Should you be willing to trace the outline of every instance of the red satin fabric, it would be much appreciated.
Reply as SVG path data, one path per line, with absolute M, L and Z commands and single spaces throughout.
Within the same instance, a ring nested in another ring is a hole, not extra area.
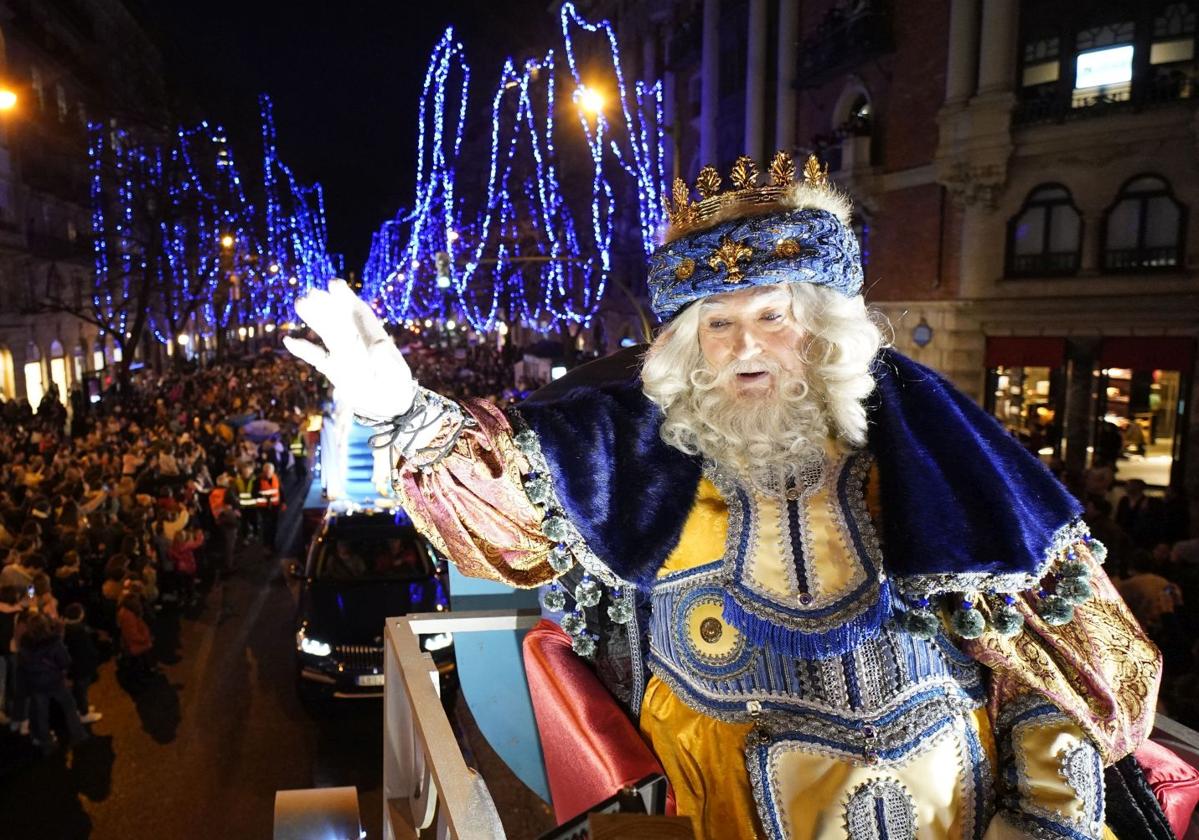
M 1182 838 L 1187 836 L 1189 824 L 1199 798 L 1199 771 L 1166 747 L 1153 741 L 1147 741 L 1135 751 L 1135 758 L 1142 768 L 1145 776 L 1176 836 Z
M 554 623 L 544 619 L 528 633 L 523 643 L 525 668 L 542 747 L 555 816 L 560 824 L 616 793 L 622 787 L 652 773 L 662 773 L 661 766 L 628 717 L 587 664 L 572 651 L 570 638 Z

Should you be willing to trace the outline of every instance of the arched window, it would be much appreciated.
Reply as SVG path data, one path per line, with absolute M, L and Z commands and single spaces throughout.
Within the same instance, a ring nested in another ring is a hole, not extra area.
M 1047 184 L 1035 188 L 1030 192 L 1018 214 L 1008 222 L 1007 276 L 1074 275 L 1079 269 L 1082 227 L 1081 217 L 1067 188 L 1059 184 Z
M 1139 175 L 1126 182 L 1105 214 L 1102 266 L 1107 271 L 1154 270 L 1173 270 L 1183 265 L 1185 250 L 1184 234 L 1187 208 L 1175 199 L 1168 183 L 1157 175 Z

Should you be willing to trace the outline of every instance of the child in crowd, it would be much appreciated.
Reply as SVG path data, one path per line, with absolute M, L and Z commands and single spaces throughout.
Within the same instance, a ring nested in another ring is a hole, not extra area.
M 156 671 L 153 659 L 153 638 L 149 627 L 144 618 L 144 608 L 141 597 L 130 591 L 121 597 L 117 614 L 117 623 L 120 631 L 122 658 L 131 675 L 137 678 L 143 678 L 152 674 Z
M 47 755 L 53 752 L 56 742 L 49 726 L 50 703 L 54 702 L 60 708 L 73 745 L 83 741 L 89 737 L 80 720 L 75 703 L 66 683 L 70 658 L 61 636 L 58 624 L 49 615 L 31 612 L 20 640 L 18 655 L 18 668 L 31 708 L 33 742 Z
M 196 601 L 196 579 L 198 572 L 198 565 L 195 552 L 204 542 L 203 534 L 198 530 L 184 528 L 175 534 L 169 553 L 178 580 L 180 604 L 193 605 Z

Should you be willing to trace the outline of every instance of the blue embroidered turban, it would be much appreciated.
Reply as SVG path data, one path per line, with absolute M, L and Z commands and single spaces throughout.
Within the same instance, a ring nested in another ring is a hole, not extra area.
M 753 286 L 805 282 L 828 287 L 850 297 L 859 294 L 864 283 L 858 243 L 852 230 L 826 209 L 803 208 L 732 220 L 670 242 L 657 250 L 651 258 L 648 281 L 653 312 L 665 322 L 690 303 L 701 298 Z
M 779 151 L 769 165 L 768 182 L 760 185 L 757 164 L 747 156 L 739 157 L 730 173 L 732 189 L 721 193 L 721 177 L 714 167 L 703 167 L 695 184 L 701 198 L 692 202 L 690 187 L 681 179 L 676 179 L 666 209 L 670 224 L 664 244 L 651 256 L 648 281 L 652 309 L 661 320 L 669 320 L 694 300 L 747 287 L 802 282 L 825 286 L 850 297 L 859 294 L 864 280 L 858 243 L 848 224 L 851 210 L 848 198 L 830 183 L 827 170 L 814 156 L 809 157 L 798 180 L 794 163 L 788 154 Z

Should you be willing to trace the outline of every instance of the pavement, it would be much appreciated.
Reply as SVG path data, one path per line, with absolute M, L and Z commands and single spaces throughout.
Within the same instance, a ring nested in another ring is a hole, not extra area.
M 306 707 L 295 693 L 294 596 L 281 561 L 253 543 L 239 555 L 239 572 L 213 586 L 200 606 L 189 611 L 166 609 L 157 617 L 155 630 L 162 675 L 140 687 L 119 683 L 112 660 L 105 662 L 89 699 L 105 716 L 92 727 L 92 740 L 44 759 L 28 748 L 27 742 L 7 732 L 0 736 L 0 838 L 70 839 L 79 838 L 266 838 L 271 836 L 276 790 L 343 785 L 357 785 L 363 825 L 369 838 L 381 838 L 382 704 L 377 700 L 360 700 Z M 298 527 L 300 503 L 295 505 L 294 522 L 281 523 L 281 531 Z M 290 488 L 289 497 L 307 490 L 307 486 Z

